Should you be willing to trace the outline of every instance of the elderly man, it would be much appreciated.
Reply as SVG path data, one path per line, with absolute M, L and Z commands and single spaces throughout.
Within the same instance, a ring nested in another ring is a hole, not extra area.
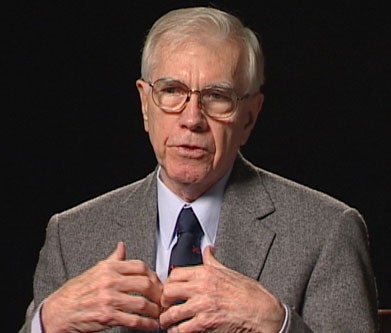
M 27 311 L 26 322 L 20 332 L 125 332 L 169 330 L 173 332 L 320 332 L 368 332 L 376 330 L 376 289 L 369 259 L 366 226 L 357 211 L 330 197 L 257 168 L 244 159 L 238 151 L 250 136 L 263 102 L 260 88 L 264 81 L 262 53 L 256 35 L 236 18 L 224 12 L 210 8 L 189 8 L 169 12 L 156 22 L 147 36 L 142 56 L 142 78 L 136 82 L 140 96 L 145 130 L 149 135 L 158 163 L 156 170 L 146 178 L 56 215 L 49 222 L 45 244 L 41 252 L 34 280 L 34 300 Z

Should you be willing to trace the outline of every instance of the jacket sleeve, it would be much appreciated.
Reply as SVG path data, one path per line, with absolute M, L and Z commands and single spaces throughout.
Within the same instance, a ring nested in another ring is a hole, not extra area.
M 344 211 L 339 221 L 333 221 L 330 231 L 311 275 L 305 293 L 305 297 L 300 317 L 293 309 L 287 332 L 310 332 L 309 328 L 315 332 L 377 332 L 377 295 L 375 281 L 370 260 L 368 236 L 365 223 L 357 211 L 349 208 Z
M 65 267 L 62 260 L 57 215 L 52 217 L 47 226 L 45 243 L 40 252 L 34 278 L 34 288 L 33 292 L 34 296 L 34 300 L 30 304 L 26 311 L 25 322 L 19 333 L 31 333 L 31 324 L 38 307 L 46 297 L 59 288 L 67 279 Z

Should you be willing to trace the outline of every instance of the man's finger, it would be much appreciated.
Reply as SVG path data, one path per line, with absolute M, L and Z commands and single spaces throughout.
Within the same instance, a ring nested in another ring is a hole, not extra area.
M 166 281 L 166 285 L 167 283 L 176 282 L 187 282 L 196 278 L 197 274 L 197 270 L 203 266 L 188 266 L 186 267 L 177 267 L 172 270 Z
M 124 242 L 120 241 L 121 242 L 118 242 L 115 250 L 114 251 L 107 259 L 112 260 L 124 260 L 126 257 L 126 248 Z
M 213 251 L 213 247 L 211 246 L 207 246 L 204 251 L 203 254 L 203 261 L 204 265 L 207 265 L 212 266 L 218 268 L 224 268 L 225 266 L 220 263 L 214 256 Z

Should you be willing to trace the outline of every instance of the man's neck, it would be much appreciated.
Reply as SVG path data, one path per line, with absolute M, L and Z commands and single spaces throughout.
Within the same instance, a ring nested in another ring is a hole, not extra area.
M 203 195 L 214 183 L 210 182 L 211 183 L 197 183 L 187 184 L 179 183 L 168 181 L 163 176 L 162 179 L 163 183 L 174 193 L 184 201 L 190 203 L 194 201 Z

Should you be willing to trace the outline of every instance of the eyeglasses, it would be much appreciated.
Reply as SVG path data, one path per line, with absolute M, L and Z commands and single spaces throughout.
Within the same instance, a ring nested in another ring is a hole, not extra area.
M 205 114 L 213 118 L 227 118 L 234 114 L 237 108 L 239 101 L 249 97 L 249 94 L 240 97 L 231 89 L 223 87 L 208 87 L 201 90 L 190 89 L 188 86 L 181 82 L 170 79 L 161 78 L 152 83 L 153 82 L 146 81 L 152 89 L 152 98 L 154 102 L 159 108 L 168 113 L 181 113 L 184 109 L 186 105 L 190 100 L 192 92 L 199 94 L 199 105 Z

